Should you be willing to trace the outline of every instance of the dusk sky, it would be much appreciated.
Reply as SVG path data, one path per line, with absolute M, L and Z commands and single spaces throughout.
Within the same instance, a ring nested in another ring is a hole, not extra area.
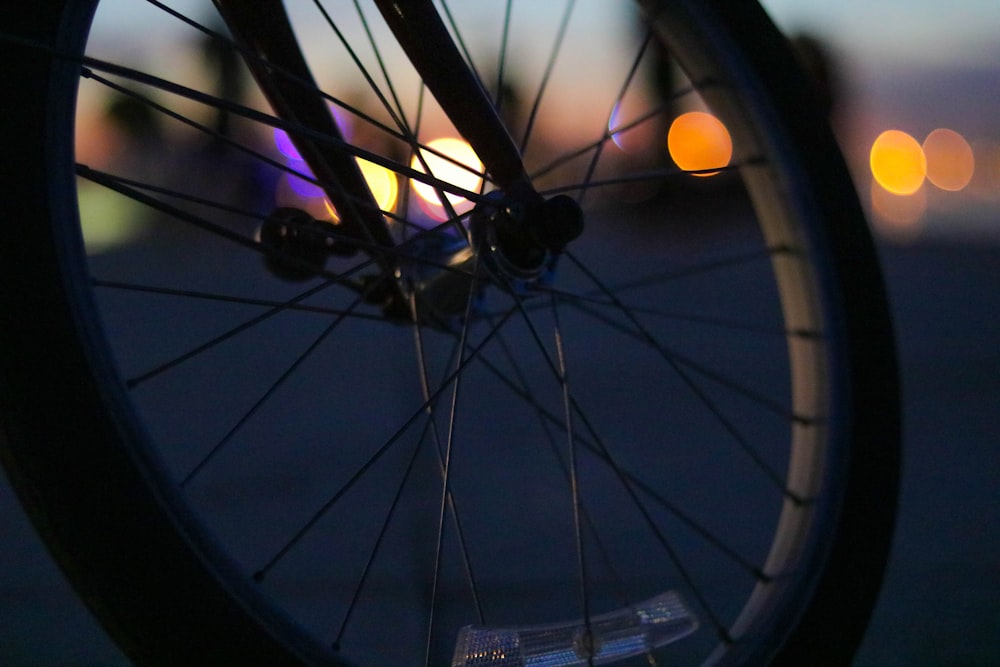
M 1000 31 L 1000 2 L 993 0 L 844 0 L 835 3 L 824 0 L 763 0 L 763 4 L 785 30 L 808 30 L 827 36 L 842 49 L 849 50 L 862 59 L 898 63 L 906 62 L 915 66 L 940 64 L 995 65 L 1000 59 L 1000 43 L 996 40 Z

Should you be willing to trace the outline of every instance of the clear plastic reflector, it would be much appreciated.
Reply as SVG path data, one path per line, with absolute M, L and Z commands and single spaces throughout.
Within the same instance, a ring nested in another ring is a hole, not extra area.
M 639 604 L 591 618 L 589 628 L 583 621 L 516 628 L 492 628 L 468 626 L 459 631 L 452 667 L 556 667 L 580 665 L 599 665 L 646 653 L 653 649 L 678 640 L 694 632 L 699 623 L 676 592 L 669 591 Z

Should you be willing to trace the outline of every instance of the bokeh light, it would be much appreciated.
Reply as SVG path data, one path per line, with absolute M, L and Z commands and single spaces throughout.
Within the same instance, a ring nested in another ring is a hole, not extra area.
M 274 127 L 273 133 L 273 137 L 275 145 L 279 152 L 287 159 L 293 161 L 302 161 L 303 159 L 292 141 L 290 136 L 283 130 Z
M 880 186 L 891 193 L 898 195 L 910 195 L 920 190 L 926 177 L 927 163 L 922 147 L 911 135 L 899 130 L 887 130 L 878 136 L 872 146 L 870 154 L 870 164 L 873 176 Z
M 608 131 L 611 139 L 616 146 L 625 153 L 640 153 L 647 146 L 650 139 L 649 132 L 655 125 L 651 123 L 636 123 L 634 118 L 627 118 L 628 114 L 635 115 L 628 109 L 625 99 L 615 106 L 608 125 Z
M 286 182 L 288 187 L 299 196 L 306 199 L 320 198 L 326 195 L 324 191 L 319 185 L 308 179 L 314 178 L 307 164 L 303 161 L 299 161 L 289 160 L 288 167 L 303 175 L 304 177 L 291 173 L 285 173 L 282 178 Z
M 398 197 L 398 178 L 396 173 L 385 167 L 357 157 L 357 163 L 379 209 L 385 212 L 391 212 L 395 207 Z M 327 211 L 335 221 L 339 221 L 339 215 L 327 199 L 326 204 Z
M 673 160 L 681 170 L 699 172 L 696 176 L 709 176 L 719 172 L 706 170 L 720 169 L 728 165 L 732 157 L 733 146 L 729 132 L 721 121 L 711 114 L 698 111 L 684 113 L 673 121 L 668 133 L 668 149 Z
M 398 179 L 396 173 L 387 168 L 359 158 L 358 164 L 377 204 L 382 211 L 390 211 L 394 209 L 398 196 Z
M 975 168 L 975 160 L 972 148 L 962 135 L 950 129 L 940 128 L 931 132 L 924 141 L 922 146 L 926 159 L 927 179 L 941 190 L 957 192 L 966 188 L 972 180 Z
M 441 155 L 422 149 L 421 154 L 431 174 L 437 179 L 468 191 L 476 192 L 482 183 L 483 165 L 470 145 L 462 139 L 450 137 L 444 137 L 428 142 L 427 146 Z M 427 213 L 438 219 L 443 219 L 447 216 L 436 188 L 428 183 L 412 180 L 413 189 L 426 206 L 421 206 Z M 447 193 L 446 198 L 455 212 L 460 214 L 472 208 L 472 203 L 459 195 Z M 410 166 L 416 171 L 425 173 L 424 165 L 419 157 L 415 155 Z

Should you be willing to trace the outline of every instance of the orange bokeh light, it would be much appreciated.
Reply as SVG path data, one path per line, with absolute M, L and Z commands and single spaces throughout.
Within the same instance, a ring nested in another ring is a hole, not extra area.
M 899 195 L 909 195 L 919 191 L 925 179 L 927 170 L 927 162 L 922 147 L 910 134 L 897 130 L 888 130 L 879 135 L 873 144 L 870 155 L 870 164 L 873 176 L 880 186 L 889 192 Z
M 708 113 L 695 111 L 683 114 L 674 120 L 668 132 L 668 149 L 673 160 L 682 170 L 698 172 L 696 176 L 709 176 L 719 172 L 706 170 L 720 169 L 728 165 L 732 157 L 733 147 L 729 132 L 720 120 Z
M 949 129 L 939 128 L 930 133 L 923 143 L 923 151 L 926 157 L 927 169 L 927 178 L 936 186 L 943 190 L 955 192 L 965 189 L 971 182 L 975 168 L 975 159 L 971 147 L 961 134 Z

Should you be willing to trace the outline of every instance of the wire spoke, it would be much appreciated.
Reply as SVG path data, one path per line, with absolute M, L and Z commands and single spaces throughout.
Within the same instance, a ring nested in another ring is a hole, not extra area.
M 613 121 L 615 113 L 623 101 L 633 82 L 640 65 L 652 39 L 652 27 L 646 30 L 646 35 L 641 44 L 617 96 L 607 116 L 607 120 L 602 127 L 602 136 L 598 141 L 582 183 L 577 199 L 578 203 L 582 204 L 584 198 L 593 186 L 593 180 L 596 169 L 608 140 L 614 136 L 610 131 L 610 127 Z
M 435 445 L 435 452 L 449 511 L 454 523 L 467 578 L 480 623 L 484 623 L 484 614 L 464 530 L 452 489 L 448 483 L 452 431 L 449 429 L 447 445 L 442 443 L 434 413 L 434 404 L 430 403 L 427 408 L 429 426 Z M 419 322 L 418 309 L 415 294 L 411 290 L 410 306 L 417 363 L 423 398 L 426 403 L 430 399 L 431 392 L 427 368 L 427 361 L 422 328 Z M 466 336 L 461 336 L 456 342 L 450 358 L 454 358 L 461 362 L 461 344 Z
M 683 562 L 671 540 L 665 535 L 638 494 L 625 470 L 611 453 L 585 410 L 567 386 L 566 399 L 571 407 L 571 411 L 590 435 L 602 460 L 610 467 L 622 487 L 638 510 L 645 523 L 660 545 L 680 576 L 705 612 L 716 631 L 722 637 L 727 636 L 727 629 L 701 588 L 695 581 L 688 568 Z M 559 365 L 542 341 L 542 337 L 532 320 L 528 312 L 524 310 L 520 297 L 514 295 L 517 308 L 530 331 L 531 335 L 543 356 L 550 373 L 558 382 L 562 378 Z M 567 423 L 563 424 L 567 432 L 573 432 Z M 752 572 L 760 572 L 755 567 Z
M 564 414 L 570 488 L 572 507 L 574 537 L 577 559 L 577 574 L 579 578 L 580 602 L 587 643 L 591 643 L 591 610 L 588 562 L 585 549 L 581 515 L 582 509 L 579 469 L 577 458 L 577 440 L 574 433 L 573 422 L 573 403 L 571 397 L 563 335 L 563 328 L 560 320 L 558 303 L 553 296 L 550 300 L 553 322 L 553 334 L 558 365 L 558 379 L 561 391 Z M 588 655 L 588 662 L 593 659 Z
M 409 140 L 412 136 L 407 130 L 405 121 L 402 117 L 400 108 L 394 90 L 386 72 L 383 60 L 377 45 L 368 27 L 367 21 L 359 5 L 355 2 L 356 10 L 378 62 L 386 79 L 386 83 L 396 102 L 396 107 L 392 106 L 344 34 L 323 5 L 319 0 L 313 0 L 314 5 L 320 13 L 328 26 L 334 33 L 365 80 L 369 88 L 373 92 L 399 129 Z
M 412 474 L 427 427 L 431 424 L 429 420 L 424 433 L 418 440 L 408 461 L 407 466 L 399 483 L 376 538 L 357 583 L 354 588 L 332 646 L 335 650 L 339 651 L 345 634 L 362 595 L 377 557 L 380 552 L 390 525 L 399 507 L 403 492 Z
M 510 30 L 512 20 L 513 0 L 507 0 L 505 6 L 504 17 L 502 27 L 499 52 L 497 60 L 497 86 L 495 94 L 494 103 L 498 113 L 502 113 L 504 101 L 504 91 L 506 83 L 506 70 L 509 46 Z
M 363 303 L 366 293 L 358 296 L 343 314 L 337 316 L 285 370 L 267 389 L 258 399 L 236 422 L 230 429 L 183 479 L 180 484 L 183 487 L 188 485 L 233 439 L 273 396 L 348 316 L 351 311 Z
M 382 545 L 390 524 L 397 511 L 405 487 L 410 478 L 422 446 L 430 433 L 437 442 L 437 430 L 433 415 L 434 403 L 427 404 L 426 413 L 427 417 L 424 428 L 410 457 L 402 479 L 399 484 L 358 582 L 355 588 L 333 645 L 338 650 L 354 611 L 359 601 L 365 585 Z M 421 387 L 425 403 L 429 401 L 431 394 L 426 372 L 422 341 L 416 340 L 418 369 L 420 373 Z M 414 318 L 415 338 L 419 337 L 419 326 Z M 457 354 L 457 341 L 451 355 Z M 411 297 L 411 309 L 416 307 Z M 457 511 L 454 518 L 458 524 Z M 439 465 L 439 469 L 443 470 L 443 466 Z
M 741 567 L 748 573 L 762 580 L 764 576 L 760 568 L 747 560 L 721 538 L 705 527 L 676 504 L 643 480 L 639 475 L 619 465 L 620 471 L 627 481 L 645 494 L 658 505 L 700 537 L 709 545 Z M 544 422 L 564 433 L 566 432 L 566 425 L 562 417 L 545 408 L 527 388 L 511 379 L 483 354 L 478 361 L 513 394 L 527 403 Z M 577 441 L 599 460 L 611 465 L 601 446 L 594 441 L 582 435 L 577 435 Z M 562 463 L 564 474 L 568 476 L 564 461 Z
M 268 247 L 260 242 L 199 216 L 143 194 L 147 192 L 157 194 L 213 209 L 219 212 L 234 214 L 257 223 L 267 221 L 269 217 L 194 195 L 93 169 L 78 163 L 77 170 L 79 175 L 109 188 L 190 225 L 252 249 L 261 254 L 279 256 L 283 262 L 296 263 L 295 258 Z M 437 258 L 424 256 L 420 244 L 422 240 L 434 238 L 443 230 L 459 225 L 470 213 L 464 213 L 454 218 L 447 219 L 430 228 L 414 225 L 419 233 L 392 247 L 375 244 L 337 232 L 338 226 L 332 223 L 323 228 L 323 237 L 365 252 L 370 259 L 338 274 L 319 269 L 311 265 L 299 265 L 302 269 L 335 283 L 355 290 L 360 289 L 360 285 L 346 280 L 360 271 L 372 267 L 378 258 L 389 258 L 444 271 L 466 275 L 466 272 Z M 290 228 L 297 225 L 293 222 L 285 222 Z
M 684 170 L 677 167 L 666 167 L 641 171 L 613 178 L 583 180 L 579 182 L 571 182 L 557 187 L 547 188 L 540 191 L 543 196 L 551 196 L 573 192 L 586 192 L 593 189 L 651 182 L 660 182 L 685 177 L 703 175 L 713 175 L 721 173 L 734 172 L 744 167 L 759 164 L 755 158 L 737 163 L 732 163 L 726 166 L 693 170 Z M 600 153 L 599 149 L 594 152 Z
M 328 498 L 291 536 L 286 542 L 264 566 L 260 568 L 254 576 L 255 580 L 261 581 L 355 485 L 388 452 L 396 445 L 410 428 L 422 417 L 426 417 L 428 407 L 436 404 L 455 380 L 470 364 L 474 362 L 514 314 L 517 310 L 513 308 L 498 320 L 495 328 L 488 332 L 478 344 L 471 348 L 457 368 L 445 378 L 441 385 L 417 409 L 354 473 L 349 479 Z
M 583 145 L 575 149 L 568 150 L 561 155 L 543 166 L 535 168 L 529 176 L 533 179 L 538 179 L 547 175 L 566 164 L 588 153 L 596 150 L 612 136 L 640 127 L 644 124 L 652 122 L 673 111 L 673 105 L 678 101 L 697 92 L 695 88 L 691 87 L 677 92 L 668 99 L 661 102 L 655 107 L 630 122 L 610 128 L 607 133 L 608 137 L 603 136 L 597 140 Z
M 341 316 L 372 321 L 387 322 L 386 316 L 379 314 L 352 312 L 344 309 L 290 302 L 195 290 L 170 288 L 135 283 L 93 278 L 90 283 L 95 287 L 112 290 L 157 295 L 179 297 L 196 300 L 244 305 L 293 312 L 305 312 L 328 316 Z
M 471 72 L 482 87 L 484 82 L 477 69 L 462 33 L 455 19 L 447 0 L 441 0 L 441 5 L 456 43 L 465 61 Z
M 533 132 L 539 110 L 562 47 L 565 36 L 576 5 L 576 0 L 568 0 L 555 36 L 552 49 L 545 67 L 541 82 L 534 99 L 520 146 L 521 154 L 525 152 Z
M 451 467 L 454 448 L 460 392 L 463 375 L 456 370 L 453 378 L 449 383 L 451 387 L 451 396 L 443 456 L 442 487 L 433 580 L 430 595 L 427 625 L 426 664 L 430 664 L 438 591 L 441 571 L 445 518 L 451 495 Z M 465 311 L 458 339 L 457 354 L 455 358 L 456 369 L 466 366 L 466 346 L 472 322 L 472 311 L 478 279 L 478 252 L 476 252 L 470 288 L 466 298 Z M 471 564 L 463 539 L 461 545 L 467 571 L 471 578 Z M 481 618 L 482 612 L 473 578 L 472 580 L 474 597 Z M 495 329 L 490 333 L 490 337 L 500 332 Z M 412 307 L 416 315 L 416 304 L 414 300 Z M 454 515 L 457 521 L 457 511 Z
M 722 373 L 713 370 L 670 348 L 657 339 L 639 322 L 634 313 L 611 292 L 606 290 L 607 295 L 615 302 L 619 310 L 630 323 L 628 327 L 578 302 L 574 304 L 577 308 L 610 326 L 642 342 L 658 353 L 683 383 L 737 443 L 740 448 L 784 496 L 801 504 L 807 500 L 795 495 L 788 487 L 782 475 L 772 469 L 761 455 L 695 379 L 686 368 L 750 400 L 764 409 L 790 422 L 806 426 L 815 426 L 820 418 L 796 414 L 790 409 Z M 577 261 L 572 261 L 598 285 L 600 280 Z
M 302 136 L 321 144 L 327 144 L 346 153 L 390 170 L 403 177 L 422 182 L 448 193 L 476 202 L 483 199 L 482 195 L 459 187 L 450 182 L 434 178 L 431 174 L 419 171 L 382 155 L 362 148 L 356 145 L 317 131 L 294 121 L 287 121 L 240 104 L 214 96 L 133 68 L 112 63 L 88 56 L 74 56 L 66 54 L 63 58 L 80 61 L 87 69 L 100 71 L 151 87 L 176 96 L 221 110 L 265 126 Z M 421 150 L 439 157 L 481 177 L 489 178 L 483 174 L 428 146 L 421 146 Z M 407 141 L 406 136 L 387 128 L 386 131 L 403 141 Z M 86 69 L 83 76 L 88 76 Z
M 729 318 L 703 315 L 689 312 L 672 311 L 661 308 L 642 306 L 627 302 L 623 302 L 628 310 L 634 313 L 652 316 L 663 319 L 702 325 L 735 331 L 785 337 L 810 338 L 820 338 L 820 333 L 798 329 L 789 329 Z M 541 286 L 538 291 L 553 295 L 561 301 L 583 308 L 591 306 L 618 310 L 619 305 L 615 303 L 591 294 L 577 294 L 547 286 Z M 533 311 L 538 308 L 528 308 Z
M 525 401 L 537 419 L 549 449 L 568 487 L 572 485 L 570 468 L 560 452 L 557 438 L 553 431 L 553 426 L 560 431 L 568 434 L 569 430 L 564 422 L 560 422 L 559 417 L 545 409 L 532 390 L 526 374 L 513 351 L 503 336 L 499 336 L 498 342 L 503 355 L 513 372 L 513 379 L 502 372 L 483 354 L 479 361 L 506 386 L 516 396 Z M 580 514 L 599 551 L 605 567 L 611 574 L 614 580 L 621 606 L 627 606 L 632 602 L 626 593 L 623 579 L 612 559 L 601 535 L 583 500 L 580 502 Z M 577 438 L 580 444 L 593 451 L 593 445 L 584 438 Z

